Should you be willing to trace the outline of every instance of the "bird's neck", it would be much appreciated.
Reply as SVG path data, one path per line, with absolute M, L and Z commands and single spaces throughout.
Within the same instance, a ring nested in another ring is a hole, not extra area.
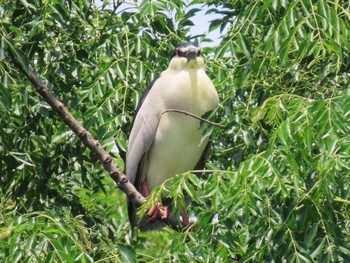
M 195 69 L 203 69 L 204 67 L 204 61 L 202 57 L 198 57 L 194 59 L 188 61 L 187 58 L 178 57 L 174 57 L 170 62 L 169 67 L 169 69 L 176 70 Z

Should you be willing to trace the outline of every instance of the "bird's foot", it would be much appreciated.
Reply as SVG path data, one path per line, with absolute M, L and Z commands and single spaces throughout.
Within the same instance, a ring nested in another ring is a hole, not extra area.
M 169 215 L 168 208 L 167 206 L 163 206 L 162 204 L 158 203 L 146 214 L 151 217 L 150 218 L 148 221 L 150 223 L 154 222 L 156 219 L 159 211 L 162 210 L 164 211 L 164 213 L 161 218 L 161 220 L 167 219 Z

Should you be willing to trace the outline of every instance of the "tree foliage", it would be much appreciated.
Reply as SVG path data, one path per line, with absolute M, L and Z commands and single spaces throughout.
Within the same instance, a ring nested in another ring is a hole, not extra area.
M 64 1 L 6 1 L 0 8 L 0 249 L 1 261 L 60 262 L 106 262 L 233 262 L 346 262 L 350 260 L 350 138 L 348 134 L 350 122 L 350 74 L 350 5 L 348 1 L 305 0 L 293 1 L 191 1 L 136 1 L 132 4 L 104 1 L 98 5 L 90 0 Z M 148 205 L 164 195 L 172 195 L 179 211 L 183 205 L 183 191 L 193 199 L 188 211 L 195 222 L 195 231 L 177 232 L 168 228 L 150 233 L 139 233 L 138 241 L 130 240 L 125 198 L 93 155 L 38 96 L 28 80 L 18 70 L 9 57 L 8 49 L 13 49 L 23 66 L 31 65 L 52 91 L 114 157 L 122 169 L 127 136 L 136 105 L 144 89 L 168 64 L 174 45 L 185 39 L 211 44 L 206 34 L 190 36 L 193 18 L 203 7 L 210 13 L 220 17 L 210 22 L 209 29 L 224 32 L 217 46 L 204 48 L 208 73 L 220 94 L 220 104 L 210 119 L 224 125 L 224 129 L 208 127 L 213 139 L 213 150 L 205 172 L 199 177 L 189 172 L 178 176 L 156 189 L 149 199 Z

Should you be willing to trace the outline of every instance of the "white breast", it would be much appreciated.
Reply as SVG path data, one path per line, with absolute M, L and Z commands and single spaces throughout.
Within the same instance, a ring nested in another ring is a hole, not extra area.
M 200 129 L 200 121 L 194 118 L 177 112 L 169 112 L 161 114 L 154 141 L 148 153 L 142 177 L 146 176 L 150 190 L 155 186 L 162 184 L 164 181 L 176 175 L 193 169 L 198 162 L 206 146 L 207 141 L 201 141 L 202 132 Z M 154 104 L 161 108 L 159 112 L 163 112 L 167 109 L 177 109 L 185 111 L 201 116 L 207 112 L 214 109 L 218 103 L 218 95 L 211 81 L 205 73 L 203 69 L 173 70 L 169 69 L 163 72 L 160 78 L 150 92 L 157 92 L 158 96 L 153 96 L 159 98 L 161 103 L 155 101 Z

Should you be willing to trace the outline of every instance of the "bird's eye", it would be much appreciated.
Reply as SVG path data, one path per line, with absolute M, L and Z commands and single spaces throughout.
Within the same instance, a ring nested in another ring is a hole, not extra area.
M 177 49 L 176 52 L 177 56 L 183 56 L 183 51 L 179 49 Z
M 197 53 L 197 56 L 200 56 L 201 54 L 201 49 L 199 49 Z

